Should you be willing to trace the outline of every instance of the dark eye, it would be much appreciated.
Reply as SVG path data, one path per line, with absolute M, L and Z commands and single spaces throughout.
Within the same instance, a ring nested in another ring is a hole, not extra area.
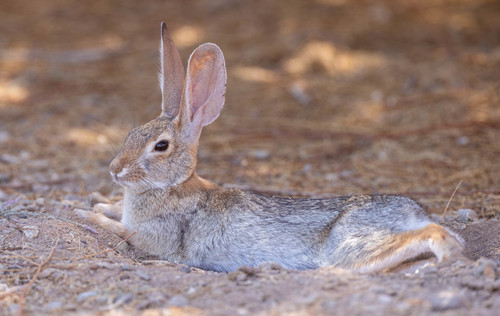
M 157 151 L 163 151 L 167 150 L 169 145 L 168 141 L 164 140 L 160 140 L 155 146 L 154 150 Z

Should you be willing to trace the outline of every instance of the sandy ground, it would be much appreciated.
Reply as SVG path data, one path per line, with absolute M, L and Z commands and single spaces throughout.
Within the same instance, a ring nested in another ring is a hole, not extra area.
M 500 162 L 500 4 L 495 0 L 419 1 L 354 1 L 336 0 L 298 1 L 148 1 L 146 5 L 132 1 L 1 1 L 0 6 L 0 315 L 32 314 L 169 315 L 246 315 L 415 314 L 494 315 L 500 308 Z M 378 275 L 360 275 L 332 267 L 311 271 L 292 271 L 270 264 L 223 274 L 158 261 L 76 216 L 73 208 L 88 208 L 100 200 L 120 201 L 122 192 L 109 178 L 108 166 L 130 128 L 154 118 L 160 111 L 160 95 L 156 78 L 160 21 L 166 21 L 185 62 L 194 47 L 206 41 L 217 43 L 225 54 L 228 70 L 226 105 L 219 119 L 203 131 L 199 155 L 198 174 L 219 184 L 286 196 L 332 196 L 363 193 L 389 193 L 410 195 L 426 206 L 433 217 L 461 234 L 467 242 L 467 260 L 458 260 L 442 265 L 431 259 Z

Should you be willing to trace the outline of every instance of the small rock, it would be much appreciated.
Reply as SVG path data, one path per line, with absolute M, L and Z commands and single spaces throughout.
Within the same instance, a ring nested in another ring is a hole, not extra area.
M 120 266 L 121 270 L 124 271 L 129 271 L 133 270 L 133 266 L 132 266 L 128 264 L 124 264 Z
M 47 310 L 53 311 L 58 309 L 62 308 L 63 305 L 62 302 L 58 301 L 52 301 L 45 306 Z
M 99 192 L 91 192 L 93 193 L 89 194 L 88 199 L 90 206 L 94 206 L 94 205 L 99 203 L 110 204 L 111 202 L 110 200 Z
M 321 306 L 326 312 L 331 313 L 333 314 L 338 313 L 338 304 L 333 300 L 327 300 L 322 303 Z
M 384 95 L 382 91 L 380 90 L 374 90 L 371 94 L 371 98 L 373 102 L 378 103 L 382 102 L 384 97 Z
M 77 302 L 80 303 L 81 303 L 91 297 L 98 295 L 98 292 L 96 291 L 87 291 L 80 293 L 77 297 Z
M 466 136 L 459 136 L 461 137 L 457 137 L 456 141 L 457 145 L 463 146 L 468 144 L 469 142 L 469 138 Z
M 0 143 L 3 143 L 9 140 L 10 138 L 10 136 L 9 132 L 5 131 L 0 131 Z
M 457 220 L 463 222 L 465 222 L 474 221 L 478 219 L 478 215 L 477 214 L 474 210 L 470 209 L 461 209 L 457 211 L 456 221 Z
M 45 201 L 44 198 L 40 198 L 42 197 L 38 198 L 35 200 L 35 204 L 39 206 L 43 206 L 45 205 Z
M 54 275 L 54 274 L 58 274 L 59 271 L 57 269 L 53 268 L 47 268 L 43 270 L 42 270 L 40 274 L 39 275 L 39 279 L 48 278 Z
M 485 284 L 484 280 L 478 280 L 477 278 L 470 276 L 465 276 L 460 282 L 461 286 L 466 287 L 472 290 L 479 290 L 484 288 Z
M 269 151 L 262 149 L 258 150 L 254 150 L 252 153 L 253 157 L 257 160 L 265 160 L 269 158 L 270 156 L 270 155 Z
M 305 105 L 309 105 L 311 101 L 311 98 L 306 92 L 304 85 L 299 82 L 295 83 L 289 87 L 289 91 L 295 100 L 299 102 L 300 104 Z
M 145 272 L 141 270 L 137 270 L 136 273 L 137 276 L 142 279 L 146 281 L 149 281 L 150 279 L 149 275 Z
M 11 177 L 9 174 L 5 173 L 0 173 L 0 183 L 5 183 L 9 181 Z
M 482 257 L 482 258 L 478 259 L 475 264 L 474 273 L 475 276 L 484 276 L 489 279 L 494 280 L 496 279 L 497 270 L 498 264 L 493 260 Z
M 159 292 L 150 292 L 152 293 L 148 294 L 147 298 L 138 300 L 138 303 L 135 308 L 137 310 L 141 310 L 153 308 L 160 307 L 164 304 L 165 304 L 165 297 L 163 293 Z M 142 314 L 146 316 L 147 313 Z
M 466 306 L 464 297 L 458 293 L 454 291 L 441 291 L 435 295 L 431 296 L 430 300 L 431 306 L 433 311 L 442 311 L 464 307 Z
M 311 172 L 313 169 L 313 168 L 312 164 L 307 163 L 307 164 L 304 165 L 302 169 L 302 172 L 307 174 Z
M 197 293 L 198 291 L 198 289 L 196 287 L 192 286 L 190 286 L 188 290 L 187 289 L 186 294 L 191 296 Z M 0 286 L 1 288 L 1 283 Z
M 0 161 L 1 161 L 7 164 L 13 164 L 13 165 L 21 163 L 21 159 L 13 155 L 7 153 L 0 156 Z
M 23 226 L 21 229 L 26 237 L 33 239 L 39 236 L 39 228 L 35 226 Z
M 118 296 L 114 301 L 115 306 L 120 306 L 124 304 L 127 304 L 131 302 L 133 298 L 133 295 L 130 293 L 125 293 L 125 294 Z
M 105 262 L 99 262 L 98 264 L 97 262 L 97 267 L 100 268 L 102 268 L 112 270 L 116 268 L 118 266 L 116 265 L 111 263 Z
M 11 315 L 17 315 L 19 312 L 19 308 L 20 308 L 19 304 L 12 303 L 14 304 L 10 304 L 9 307 L 8 306 Z
M 384 294 L 380 294 L 379 296 L 378 294 L 378 298 L 377 296 L 379 302 L 383 304 L 388 304 L 392 302 L 393 300 L 393 299 L 390 295 Z
M 1 190 L 0 191 L 0 201 L 7 201 L 9 198 L 8 194 Z
M 85 202 L 85 198 L 77 195 L 69 194 L 64 197 L 64 199 L 68 201 Z
M 185 296 L 181 295 L 175 295 L 171 299 L 170 298 L 166 304 L 168 306 L 172 306 L 183 307 L 188 305 L 189 303 L 189 301 Z

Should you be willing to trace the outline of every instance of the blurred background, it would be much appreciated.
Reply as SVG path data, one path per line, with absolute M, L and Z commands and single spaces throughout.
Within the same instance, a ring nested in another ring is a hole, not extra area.
M 112 1 L 47 0 L 43 1 L 1 0 L 0 5 L 0 199 L 17 194 L 58 199 L 85 195 L 95 190 L 112 197 L 120 197 L 120 189 L 109 180 L 108 166 L 131 127 L 145 123 L 160 113 L 161 96 L 157 81 L 160 21 L 166 22 L 185 64 L 192 50 L 201 43 L 213 42 L 221 46 L 229 72 L 225 107 L 219 119 L 203 131 L 199 154 L 198 174 L 217 183 L 283 195 L 327 196 L 360 193 L 392 193 L 412 195 L 436 212 L 442 212 L 454 189 L 463 180 L 452 203 L 453 208 L 473 208 L 484 217 L 500 214 L 500 4 L 497 0 L 433 0 L 423 1 L 299 0 L 267 1 L 262 0 Z

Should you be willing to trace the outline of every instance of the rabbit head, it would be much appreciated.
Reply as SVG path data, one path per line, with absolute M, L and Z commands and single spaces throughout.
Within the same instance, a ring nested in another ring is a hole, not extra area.
M 132 129 L 129 133 L 121 149 L 110 165 L 110 172 L 113 179 L 126 188 L 138 193 L 157 188 L 163 188 L 177 185 L 187 180 L 195 171 L 198 142 L 202 127 L 208 125 L 217 118 L 224 105 L 226 81 L 226 70 L 223 54 L 217 45 L 210 43 L 206 43 L 196 48 L 189 58 L 186 77 L 181 59 L 164 23 L 162 22 L 160 56 L 161 56 L 160 85 L 162 93 L 162 113 L 156 118 L 142 126 Z

